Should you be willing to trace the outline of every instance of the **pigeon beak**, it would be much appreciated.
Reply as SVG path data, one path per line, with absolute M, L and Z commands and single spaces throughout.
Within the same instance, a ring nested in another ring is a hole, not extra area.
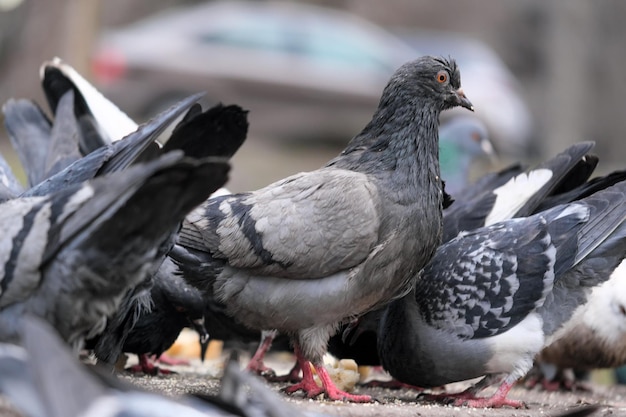
M 458 105 L 459 105 L 471 111 L 474 111 L 474 108 L 472 104 L 467 98 L 462 88 L 460 88 L 455 91 L 455 97 L 456 95 Z
M 210 337 L 205 327 L 204 323 L 205 321 L 203 316 L 202 318 L 194 320 L 192 322 L 194 329 L 199 335 L 200 351 L 200 358 L 203 363 L 206 352 L 208 348 L 209 342 Z

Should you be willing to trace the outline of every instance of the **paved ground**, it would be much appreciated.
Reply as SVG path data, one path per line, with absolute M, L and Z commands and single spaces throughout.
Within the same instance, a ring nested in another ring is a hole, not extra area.
M 442 417 L 446 416 L 499 417 L 504 416 L 535 417 L 558 416 L 570 410 L 577 410 L 588 405 L 599 405 L 598 409 L 592 416 L 615 416 L 626 415 L 626 387 L 593 385 L 590 392 L 583 391 L 564 393 L 547 393 L 537 389 L 529 390 L 521 387 L 515 388 L 510 394 L 510 398 L 523 400 L 529 408 L 520 410 L 510 409 L 489 410 L 437 405 L 417 400 L 417 394 L 410 390 L 393 390 L 377 388 L 365 388 L 357 387 L 354 392 L 369 394 L 379 399 L 380 403 L 370 404 L 348 404 L 323 400 L 314 400 L 304 399 L 299 395 L 288 396 L 279 391 L 285 384 L 267 384 L 284 399 L 299 408 L 307 410 L 313 410 L 331 415 L 350 417 L 394 417 L 423 416 Z M 147 389 L 172 395 L 198 392 L 208 394 L 217 394 L 219 386 L 220 359 L 203 365 L 196 362 L 190 367 L 176 367 L 180 374 L 157 377 L 143 376 L 123 376 L 129 381 Z M 277 357 L 269 364 L 276 369 L 287 370 L 291 364 L 286 357 Z M 447 388 L 452 391 L 464 388 L 467 384 L 455 384 Z
M 593 384 L 590 391 L 548 393 L 537 389 L 529 390 L 522 387 L 515 387 L 510 394 L 510 398 L 524 401 L 528 405 L 528 409 L 474 409 L 433 404 L 417 399 L 417 394 L 410 390 L 393 390 L 378 388 L 365 388 L 358 386 L 353 392 L 373 395 L 380 403 L 366 404 L 350 404 L 319 399 L 311 400 L 302 398 L 301 394 L 287 395 L 280 391 L 286 384 L 268 383 L 269 387 L 288 403 L 300 409 L 319 412 L 332 416 L 353 417 L 445 417 L 449 416 L 468 417 L 555 417 L 571 411 L 580 410 L 591 405 L 599 407 L 592 415 L 597 417 L 618 416 L 626 416 L 626 387 Z M 198 393 L 216 395 L 219 389 L 222 366 L 226 355 L 202 363 L 194 358 L 190 365 L 169 367 L 177 374 L 155 376 L 133 375 L 124 372 L 120 374 L 120 378 L 147 390 L 173 397 L 190 393 Z M 274 355 L 267 363 L 280 373 L 289 369 L 292 364 L 290 355 Z M 23 417 L 14 411 L 7 402 L 0 397 L 0 417 Z M 447 386 L 450 393 L 467 387 L 466 382 Z

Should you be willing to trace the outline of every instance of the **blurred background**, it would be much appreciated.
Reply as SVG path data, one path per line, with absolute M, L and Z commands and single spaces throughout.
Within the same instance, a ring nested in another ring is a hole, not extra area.
M 530 163 L 558 152 L 569 144 L 583 140 L 597 140 L 596 152 L 601 158 L 599 173 L 623 166 L 626 144 L 622 137 L 626 129 L 626 72 L 626 2 L 619 0 L 590 1 L 586 0 L 475 0 L 471 2 L 448 0 L 323 0 L 275 2 L 269 1 L 115 0 L 0 0 L 0 103 L 11 97 L 31 98 L 46 106 L 37 75 L 42 61 L 61 56 L 139 123 L 188 93 L 206 91 L 206 103 L 236 103 L 250 110 L 250 137 L 235 159 L 231 185 L 235 192 L 256 188 L 295 172 L 316 168 L 331 158 L 368 122 L 388 77 L 402 63 L 424 54 L 451 55 L 459 62 L 464 90 L 488 128 L 502 165 L 518 160 Z M 2 129 L 0 147 L 5 155 L 11 151 Z

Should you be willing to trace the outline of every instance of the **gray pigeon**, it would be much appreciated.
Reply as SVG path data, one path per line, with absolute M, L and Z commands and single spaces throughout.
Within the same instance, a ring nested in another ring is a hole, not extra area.
M 513 384 L 528 372 L 537 353 L 559 335 L 560 329 L 576 314 L 575 310 L 586 303 L 593 288 L 610 279 L 626 253 L 626 182 L 621 182 L 579 201 L 556 207 L 529 217 L 510 220 L 461 234 L 438 249 L 433 259 L 416 278 L 416 284 L 412 293 L 389 304 L 382 318 L 378 341 L 378 350 L 384 368 L 400 381 L 422 387 L 432 387 L 486 375 L 480 382 L 460 394 L 441 394 L 446 399 L 453 399 L 457 405 L 464 404 L 477 407 L 522 406 L 520 402 L 506 397 Z M 476 396 L 482 389 L 499 382 L 499 387 L 491 397 L 483 398 Z
M 110 376 L 96 367 L 87 367 L 78 362 L 52 329 L 42 321 L 26 316 L 21 323 L 24 348 L 0 342 L 0 391 L 27 417 L 77 417 L 81 416 L 104 417 L 235 417 L 253 417 L 324 416 L 318 413 L 301 412 L 283 401 L 253 376 L 244 373 L 231 361 L 225 370 L 222 378 L 220 395 L 213 397 L 201 397 L 183 396 L 173 399 L 154 393 L 145 392 Z M 63 381 L 59 384 L 59 375 L 63 375 Z
M 371 401 L 369 396 L 348 394 L 337 389 L 323 366 L 322 359 L 328 339 L 342 322 L 384 304 L 410 290 L 412 278 L 430 259 L 441 239 L 443 193 L 438 162 L 438 122 L 441 111 L 455 106 L 472 107 L 460 87 L 460 74 L 454 59 L 423 57 L 399 67 L 384 90 L 379 105 L 372 119 L 339 156 L 318 170 L 294 175 L 256 191 L 210 199 L 187 217 L 178 239 L 178 261 L 201 272 L 184 277 L 225 305 L 227 313 L 246 325 L 259 330 L 275 329 L 290 336 L 303 373 L 303 381 L 285 389 L 289 394 L 302 389 L 309 398 L 324 394 L 332 400 Z M 313 379 L 309 362 L 314 366 L 324 386 L 319 387 Z
M 124 292 L 143 281 L 161 263 L 166 252 L 157 249 L 169 242 L 185 215 L 227 180 L 228 164 L 222 160 L 198 162 L 184 159 L 180 152 L 172 152 L 150 163 L 143 164 L 44 196 L 12 199 L 0 205 L 0 326 L 0 341 L 16 342 L 18 333 L 18 318 L 27 313 L 44 318 L 54 326 L 68 343 L 80 348 L 84 339 L 102 331 L 107 317 L 115 311 Z
M 474 162 L 486 157 L 495 159 L 495 151 L 489 139 L 488 131 L 481 119 L 472 115 L 454 117 L 441 126 L 439 133 L 439 142 L 440 152 L 439 159 L 441 167 L 441 175 L 445 185 L 446 192 L 456 199 L 456 194 L 470 183 L 470 171 Z

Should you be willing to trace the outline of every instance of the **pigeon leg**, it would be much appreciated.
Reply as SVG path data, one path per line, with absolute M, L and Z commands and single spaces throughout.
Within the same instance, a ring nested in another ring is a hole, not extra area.
M 270 348 L 277 333 L 275 330 L 270 331 L 262 331 L 262 339 L 256 351 L 246 367 L 246 371 L 268 378 L 276 378 L 275 371 L 264 365 L 264 358 L 267 352 Z
M 165 353 L 163 353 L 155 360 L 158 362 L 167 365 L 183 365 L 187 366 L 191 364 L 189 361 L 185 359 L 181 359 L 175 358 L 170 356 Z
M 296 362 L 288 374 L 280 376 L 264 375 L 265 379 L 270 382 L 297 382 L 301 381 L 300 373 L 301 369 L 300 363 L 297 360 Z
M 315 382 L 311 368 L 308 361 L 307 361 L 299 354 L 299 350 L 297 348 L 296 351 L 298 358 L 298 365 L 302 370 L 302 380 L 295 384 L 284 388 L 284 391 L 289 394 L 302 390 L 308 398 L 313 398 L 324 392 L 323 389 Z
M 170 374 L 175 372 L 164 369 L 162 369 L 152 363 L 147 354 L 138 355 L 139 360 L 139 364 L 127 368 L 127 371 L 133 373 L 139 373 L 141 372 L 148 375 L 166 374 Z
M 299 347 L 296 343 L 294 347 L 298 362 L 302 371 L 302 380 L 295 384 L 287 387 L 283 390 L 288 393 L 293 393 L 299 390 L 303 390 L 307 398 L 314 398 L 321 394 L 325 394 L 326 398 L 336 401 L 362 402 L 372 402 L 372 397 L 365 395 L 356 395 L 348 393 L 338 389 L 335 385 L 327 371 L 322 364 L 313 364 L 318 376 L 322 383 L 321 387 L 315 382 L 309 361 L 305 359 L 300 351 Z
M 486 388 L 494 384 L 502 381 L 502 376 L 498 374 L 499 375 L 488 375 L 476 383 L 465 390 L 457 393 L 426 394 L 420 394 L 417 399 L 443 403 L 461 403 L 465 400 L 471 400 L 482 399 L 476 395 Z
M 526 405 L 520 401 L 505 398 L 515 383 L 504 381 L 498 388 L 494 394 L 490 397 L 469 399 L 457 399 L 453 405 L 459 406 L 463 405 L 468 407 L 481 408 L 500 408 L 504 406 L 507 406 L 515 408 L 526 408 Z
M 346 401 L 360 403 L 365 403 L 374 401 L 370 395 L 357 395 L 348 393 L 337 388 L 323 364 L 318 365 L 314 365 L 316 371 L 323 385 L 323 391 L 328 399 L 338 401 Z M 303 375 L 304 373 L 304 367 L 303 369 Z

